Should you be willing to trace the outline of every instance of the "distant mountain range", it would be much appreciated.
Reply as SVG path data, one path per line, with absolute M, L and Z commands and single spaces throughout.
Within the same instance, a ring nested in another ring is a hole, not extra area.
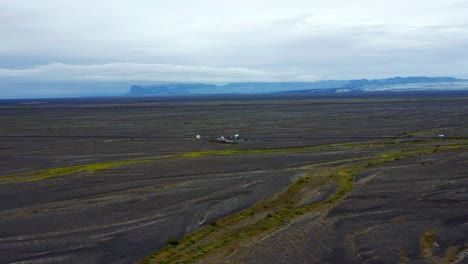
M 161 96 L 170 95 L 211 94 L 257 94 L 280 93 L 332 93 L 355 92 L 384 91 L 417 91 L 440 90 L 468 90 L 468 81 L 451 77 L 396 77 L 392 78 L 370 80 L 366 79 L 356 80 L 332 80 L 312 82 L 247 82 L 231 83 L 224 85 L 219 85 L 196 83 L 177 83 L 150 85 L 131 85 L 130 92 L 126 95 L 133 96 Z
M 164 84 L 143 86 L 133 85 L 130 90 L 130 95 L 181 95 L 203 93 L 210 91 L 216 93 L 217 86 L 208 84 L 188 83 L 175 83 L 173 84 Z

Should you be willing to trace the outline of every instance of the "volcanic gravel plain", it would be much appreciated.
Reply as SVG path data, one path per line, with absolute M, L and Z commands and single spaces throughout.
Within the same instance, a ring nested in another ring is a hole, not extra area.
M 440 95 L 428 94 L 373 94 L 366 96 L 317 96 L 303 95 L 181 97 L 0 100 L 0 263 L 468 263 L 468 96 L 461 94 Z M 208 140 L 238 133 L 245 141 L 238 144 L 219 144 Z

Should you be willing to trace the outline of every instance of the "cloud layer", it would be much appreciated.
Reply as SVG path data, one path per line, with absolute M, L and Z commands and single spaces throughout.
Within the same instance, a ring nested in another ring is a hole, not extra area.
M 146 81 L 169 82 L 194 82 L 225 83 L 234 81 L 241 82 L 269 82 L 292 81 L 314 81 L 319 80 L 317 76 L 302 74 L 294 69 L 289 71 L 277 72 L 268 72 L 253 70 L 247 68 L 194 66 L 163 64 L 112 63 L 105 64 L 85 65 L 77 65 L 58 63 L 51 63 L 53 64 L 42 65 L 24 69 L 0 69 L 0 77 L 31 80 L 52 81 Z
M 161 1 L 147 0 L 104 0 L 100 1 L 80 0 L 61 1 L 57 0 L 17 0 L 0 2 L 0 77 L 12 76 L 43 79 L 92 80 L 139 80 L 226 82 L 250 80 L 255 81 L 277 81 L 392 77 L 396 75 L 450 75 L 467 78 L 468 54 L 468 3 L 460 0 L 369 1 L 319 0 L 315 1 L 297 0 L 290 1 L 268 0 L 249 1 L 205 0 L 196 1 L 186 0 Z

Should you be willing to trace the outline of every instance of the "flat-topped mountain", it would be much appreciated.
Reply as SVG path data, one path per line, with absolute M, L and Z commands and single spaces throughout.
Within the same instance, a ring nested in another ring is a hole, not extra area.
M 201 91 L 211 89 L 211 90 L 216 89 L 216 85 L 207 84 L 187 83 L 177 83 L 173 84 L 166 84 L 143 86 L 135 85 L 131 86 L 130 95 L 179 95 L 190 94 L 194 91 Z

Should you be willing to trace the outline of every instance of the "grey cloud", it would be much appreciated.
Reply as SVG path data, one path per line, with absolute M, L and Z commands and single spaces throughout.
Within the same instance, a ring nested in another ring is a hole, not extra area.
M 267 0 L 249 1 L 181 0 L 165 1 L 143 0 L 134 1 L 124 0 L 107 1 L 75 0 L 64 1 L 54 0 L 14 0 L 0 3 L 0 74 L 9 78 L 80 80 L 131 80 L 223 82 L 240 81 L 281 81 L 327 79 L 391 77 L 397 75 L 453 75 L 467 78 L 468 74 L 462 71 L 468 62 L 468 21 L 464 0 L 413 0 L 376 1 L 366 0 L 346 1 L 342 0 L 292 1 Z
M 308 78 L 309 81 L 317 80 L 317 76 L 305 76 L 294 71 L 272 72 L 266 72 L 245 68 L 231 67 L 221 68 L 202 66 L 155 64 L 115 63 L 88 65 L 75 65 L 60 63 L 54 63 L 25 69 L 0 69 L 0 77 L 15 78 L 37 79 L 42 80 L 58 80 L 62 81 L 71 80 L 102 81 L 125 81 L 132 80 L 151 81 L 174 82 L 202 82 L 217 83 L 239 81 L 271 81 L 292 80 Z

